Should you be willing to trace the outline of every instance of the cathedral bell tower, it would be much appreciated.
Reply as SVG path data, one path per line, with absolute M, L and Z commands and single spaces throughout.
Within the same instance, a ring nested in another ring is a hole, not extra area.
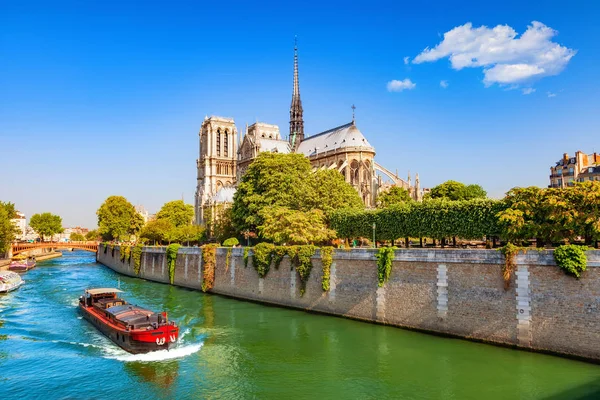
M 296 40 L 294 48 L 294 66 L 293 89 L 293 94 L 290 109 L 290 127 L 289 136 L 290 148 L 295 152 L 300 144 L 304 139 L 303 113 L 302 104 L 300 96 L 298 73 L 298 65 L 297 42 Z
M 206 223 L 206 214 L 213 201 L 214 196 L 222 189 L 231 187 L 236 183 L 237 130 L 233 119 L 213 116 L 205 118 L 200 129 L 199 136 L 200 141 L 199 154 L 197 161 L 197 184 L 195 202 L 196 224 L 201 225 Z

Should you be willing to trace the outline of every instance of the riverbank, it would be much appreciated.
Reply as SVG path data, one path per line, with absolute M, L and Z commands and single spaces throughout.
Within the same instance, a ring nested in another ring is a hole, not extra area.
M 36 261 L 38 262 L 55 258 L 62 257 L 62 252 L 53 252 L 51 253 L 47 253 L 39 255 L 36 255 Z M 0 260 L 0 270 L 7 270 L 11 260 L 10 259 L 6 259 L 4 260 Z
M 329 290 L 323 291 L 323 266 L 318 251 L 312 258 L 313 268 L 306 282 L 304 295 L 300 294 L 301 280 L 286 256 L 278 269 L 272 266 L 265 278 L 260 278 L 253 266 L 250 252 L 246 268 L 242 248 L 229 249 L 219 248 L 216 253 L 216 264 L 214 270 L 214 285 L 210 292 L 236 298 L 335 315 L 360 320 L 531 350 L 557 354 L 600 363 L 600 267 L 600 251 L 588 251 L 588 269 L 578 280 L 564 274 L 554 263 L 552 251 L 532 251 L 515 257 L 516 266 L 507 289 L 502 275 L 505 260 L 498 250 L 473 250 L 409 249 L 395 251 L 389 281 L 379 288 L 375 250 L 361 249 L 334 251 L 329 271 Z M 169 283 L 169 270 L 165 248 L 144 247 L 139 272 L 135 273 L 133 261 L 121 261 L 118 247 L 105 249 L 101 246 L 98 253 L 98 261 L 120 273 L 162 283 Z M 180 248 L 174 268 L 173 281 L 175 285 L 200 290 L 205 276 L 212 275 L 203 262 L 201 248 Z

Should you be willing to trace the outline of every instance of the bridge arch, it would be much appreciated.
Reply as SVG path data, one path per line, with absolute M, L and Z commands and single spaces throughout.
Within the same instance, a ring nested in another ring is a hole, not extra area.
M 51 249 L 70 248 L 88 251 L 97 253 L 98 249 L 98 242 L 93 241 L 89 242 L 50 242 L 28 243 L 12 243 L 12 256 L 35 249 L 42 249 L 46 248 Z

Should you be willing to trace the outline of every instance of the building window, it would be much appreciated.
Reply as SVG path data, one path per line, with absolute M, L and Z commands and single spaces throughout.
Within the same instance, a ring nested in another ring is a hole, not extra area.
M 217 135 L 216 148 L 217 156 L 221 156 L 221 132 L 219 128 L 217 131 Z
M 228 156 L 228 131 L 225 131 L 224 140 L 224 155 L 227 156 Z
M 569 174 L 573 174 L 574 173 L 574 169 L 573 168 L 569 168 Z

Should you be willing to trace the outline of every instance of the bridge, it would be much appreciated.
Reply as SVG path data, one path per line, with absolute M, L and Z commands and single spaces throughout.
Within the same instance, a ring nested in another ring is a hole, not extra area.
M 41 249 L 45 248 L 54 249 L 66 248 L 71 249 L 78 249 L 93 252 L 97 252 L 98 248 L 98 242 L 94 241 L 87 241 L 83 242 L 47 242 L 25 243 L 12 243 L 12 254 L 13 256 L 23 252 L 26 252 L 35 249 Z

